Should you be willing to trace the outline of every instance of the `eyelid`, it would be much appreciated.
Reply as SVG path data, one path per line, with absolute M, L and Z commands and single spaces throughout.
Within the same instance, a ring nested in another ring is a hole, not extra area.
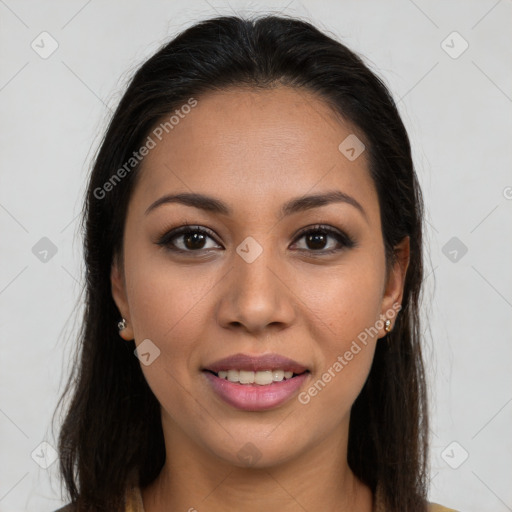
M 171 245 L 170 242 L 173 239 L 190 232 L 198 232 L 206 235 L 210 238 L 215 241 L 216 244 L 221 245 L 217 240 L 213 230 L 204 226 L 193 224 L 186 223 L 174 228 L 168 229 L 162 236 L 158 238 L 157 245 L 161 245 L 165 247 L 169 247 Z M 173 246 L 171 250 L 179 252 L 191 253 L 195 252 L 199 253 L 202 249 L 195 251 L 188 250 L 188 251 L 183 250 Z M 205 250 L 211 250 L 210 248 Z
M 347 248 L 351 248 L 357 245 L 354 239 L 343 230 L 324 224 L 313 224 L 303 228 L 295 235 L 294 240 L 291 245 L 295 245 L 298 241 L 306 235 L 312 232 L 323 232 L 337 240 L 341 247 L 333 249 L 320 249 L 316 250 L 308 249 L 298 249 L 298 251 L 305 252 L 315 256 L 319 256 L 339 252 Z M 157 244 L 164 247 L 173 252 L 193 254 L 195 253 L 199 254 L 206 251 L 215 250 L 212 248 L 201 249 L 195 250 L 184 250 L 172 245 L 170 242 L 181 235 L 193 232 L 201 233 L 212 239 L 216 244 L 221 245 L 217 240 L 213 230 L 201 225 L 185 223 L 175 228 L 170 228 L 158 239 Z
M 327 250 L 316 250 L 300 249 L 300 250 L 316 255 L 328 254 L 330 253 L 339 252 L 344 248 L 352 248 L 357 245 L 355 240 L 343 230 L 331 226 L 326 224 L 315 224 L 302 228 L 296 236 L 292 245 L 310 232 L 323 232 L 332 237 L 338 240 L 338 241 L 342 246 L 342 248 Z

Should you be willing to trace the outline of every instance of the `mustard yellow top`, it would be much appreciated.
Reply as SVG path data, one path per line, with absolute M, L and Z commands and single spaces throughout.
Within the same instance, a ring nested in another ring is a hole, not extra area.
M 126 498 L 126 507 L 125 512 L 144 512 L 143 503 L 139 487 L 134 486 L 127 489 Z M 379 492 L 379 487 L 377 487 L 374 512 L 385 512 L 383 505 L 383 501 L 381 492 Z M 428 512 L 458 512 L 453 509 L 450 509 L 434 503 L 429 503 Z

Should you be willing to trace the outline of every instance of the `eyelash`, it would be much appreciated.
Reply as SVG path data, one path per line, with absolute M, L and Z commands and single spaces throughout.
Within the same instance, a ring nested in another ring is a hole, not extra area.
M 327 250 L 300 249 L 298 250 L 308 252 L 315 256 L 330 255 L 345 249 L 349 249 L 356 246 L 356 242 L 349 236 L 343 232 L 325 225 L 315 225 L 303 229 L 296 237 L 294 244 L 304 236 L 315 233 L 321 233 L 335 238 L 341 247 Z M 210 251 L 211 249 L 188 250 L 180 249 L 172 245 L 172 241 L 178 237 L 190 234 L 199 233 L 207 236 L 217 242 L 211 231 L 201 227 L 188 224 L 172 230 L 163 235 L 156 244 L 164 247 L 172 252 L 186 254 L 199 253 L 202 251 Z

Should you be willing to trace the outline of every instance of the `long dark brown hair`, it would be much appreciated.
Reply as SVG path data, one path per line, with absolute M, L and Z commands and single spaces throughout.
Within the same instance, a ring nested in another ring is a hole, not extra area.
M 127 206 L 135 184 L 139 164 L 115 182 L 113 176 L 127 163 L 159 121 L 192 98 L 200 98 L 202 93 L 238 86 L 264 88 L 282 85 L 313 92 L 360 131 L 366 142 L 370 171 L 378 194 L 387 264 L 393 263 L 396 245 L 408 235 L 410 239 L 410 261 L 405 282 L 402 307 L 387 341 L 378 343 L 369 377 L 351 410 L 347 461 L 355 474 L 374 491 L 379 482 L 389 512 L 426 511 L 428 460 L 428 426 L 426 385 L 421 351 L 419 305 L 423 272 L 422 253 L 423 200 L 412 160 L 409 138 L 393 99 L 383 82 L 347 47 L 306 22 L 286 17 L 269 16 L 247 19 L 232 16 L 205 20 L 185 30 L 145 62 L 136 72 L 110 122 L 93 166 L 83 212 L 86 282 L 84 315 L 75 364 L 60 403 L 66 410 L 59 436 L 60 466 L 68 497 L 79 510 L 121 511 L 125 488 L 131 475 L 138 475 L 137 483 L 142 487 L 156 479 L 166 459 L 159 404 L 146 382 L 134 353 L 135 343 L 120 341 L 117 326 L 120 315 L 111 293 L 110 274 L 113 257 L 121 253 Z M 106 182 L 115 183 L 104 193 Z

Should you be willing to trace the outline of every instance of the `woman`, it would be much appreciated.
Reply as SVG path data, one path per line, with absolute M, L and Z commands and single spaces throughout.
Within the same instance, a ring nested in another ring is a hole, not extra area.
M 192 26 L 160 50 L 138 70 L 111 121 L 92 171 L 84 214 L 87 297 L 79 359 L 67 390 L 72 396 L 60 436 L 61 470 L 72 503 L 64 510 L 89 511 L 297 511 L 429 511 L 449 510 L 427 502 L 428 458 L 427 395 L 421 351 L 419 305 L 422 277 L 422 200 L 407 134 L 387 87 L 350 50 L 303 21 L 273 16 L 250 20 L 224 16 Z

